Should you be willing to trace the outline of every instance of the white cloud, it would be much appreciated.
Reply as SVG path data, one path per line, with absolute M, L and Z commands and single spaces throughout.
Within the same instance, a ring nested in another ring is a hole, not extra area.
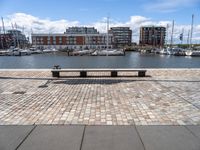
M 152 19 L 141 16 L 131 16 L 130 19 L 129 23 L 139 25 L 137 24 L 141 24 L 147 22 L 151 20 Z
M 63 20 L 58 20 L 42 19 L 28 14 L 22 13 L 15 13 L 4 18 L 6 27 L 6 29 L 11 29 L 11 23 L 18 23 L 16 24 L 22 29 L 24 25 L 24 30 L 26 35 L 30 36 L 31 32 L 31 28 L 32 29 L 34 33 L 64 33 L 67 27 L 76 26 L 93 26 L 98 29 L 99 33 L 105 33 L 106 31 L 106 18 L 102 18 L 102 19 L 92 23 L 86 24 L 82 24 L 78 21 L 72 21 L 61 19 Z M 160 25 L 165 27 L 169 25 L 168 35 L 168 39 L 170 39 L 171 33 L 171 31 L 172 21 L 165 20 L 161 21 L 154 21 L 153 19 L 142 16 L 131 16 L 129 20 L 125 22 L 121 22 L 117 21 L 111 19 L 110 23 L 110 27 L 114 27 L 123 26 L 130 27 L 133 31 L 133 41 L 138 43 L 139 39 L 139 28 L 142 26 L 150 26 L 154 25 L 155 26 Z M 186 25 L 176 24 L 175 22 L 174 39 L 178 44 L 180 42 L 178 38 L 184 27 L 184 37 L 186 43 L 188 31 L 191 28 L 190 25 Z M 193 40 L 200 43 L 200 25 L 195 25 L 194 28 Z
M 11 27 L 12 25 L 10 24 L 17 24 L 18 28 L 22 29 L 24 27 L 26 35 L 27 33 L 31 33 L 31 28 L 33 32 L 38 33 L 64 33 L 66 27 L 74 26 L 78 26 L 79 24 L 79 22 L 77 21 L 70 21 L 62 19 L 63 20 L 57 20 L 43 19 L 36 17 L 33 16 L 28 14 L 22 13 L 17 13 L 10 15 L 5 18 L 5 24 L 9 30 L 10 29 L 13 27 Z
M 200 3 L 200 0 L 153 0 L 150 2 L 145 4 L 144 6 L 145 10 L 157 12 L 171 12 L 178 11 L 176 10 L 183 8 L 181 9 L 185 8 L 184 9 L 188 7 L 192 6 L 198 3 L 199 1 Z

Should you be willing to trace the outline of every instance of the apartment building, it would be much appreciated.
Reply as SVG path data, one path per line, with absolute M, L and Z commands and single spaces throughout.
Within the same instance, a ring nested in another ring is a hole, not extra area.
M 99 32 L 97 31 L 98 30 L 93 27 L 70 27 L 67 29 L 66 30 L 65 34 L 99 34 Z
M 101 34 L 97 33 L 99 34 L 32 34 L 32 44 L 37 47 L 44 48 L 48 48 L 65 49 L 63 48 L 71 49 L 75 49 L 79 50 L 84 49 L 103 49 L 107 48 L 107 34 Z M 111 34 L 109 34 L 108 43 L 108 48 L 112 48 L 112 38 L 113 38 Z
M 70 27 L 63 33 L 65 34 L 32 34 L 32 44 L 36 46 L 37 47 L 44 48 L 48 48 L 65 49 L 63 48 L 80 50 L 83 49 L 103 49 L 107 48 L 107 40 L 108 42 L 108 48 L 112 48 L 113 38 L 112 34 L 108 34 L 110 35 L 100 33 L 93 27 Z M 108 36 L 108 41 L 107 39 Z
M 21 31 L 17 30 L 9 30 L 4 34 L 0 34 L 0 49 L 4 49 L 8 48 L 12 46 L 17 47 L 23 47 L 27 46 L 28 42 L 27 38 L 26 37 Z
M 111 29 L 109 31 L 110 34 L 113 34 L 113 46 L 116 48 L 121 48 L 127 46 L 131 46 L 132 40 L 132 30 L 128 27 L 111 27 Z
M 163 47 L 165 43 L 166 29 L 165 27 L 159 26 L 149 26 L 151 27 L 146 26 L 145 27 L 141 27 L 140 30 L 140 42 L 139 40 L 140 45 L 146 46 Z

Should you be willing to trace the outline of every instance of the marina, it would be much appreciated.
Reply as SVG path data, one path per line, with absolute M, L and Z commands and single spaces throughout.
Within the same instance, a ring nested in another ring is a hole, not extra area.
M 0 0 L 0 126 L 0 150 L 137 150 L 200 150 L 200 23 L 199 8 L 200 0 L 135 0 L 73 0 L 61 0 L 57 1 L 51 0 L 35 0 L 31 1 L 23 0 Z
M 26 48 L 28 49 L 13 48 L 10 48 L 6 50 L 0 50 L 0 56 L 24 56 L 34 54 L 41 54 L 55 52 L 58 50 L 52 49 L 46 49 L 42 50 L 38 49 L 34 49 L 30 48 L 31 49 Z
M 126 50 L 124 49 L 116 49 L 98 50 L 94 49 L 86 50 L 57 50 L 54 48 L 48 48 L 44 49 L 34 48 L 21 49 L 17 48 L 9 48 L 11 49 L 4 50 L 0 50 L 0 56 L 21 56 L 35 54 L 40 54 L 57 52 L 58 51 L 67 53 L 68 56 L 84 56 L 82 55 L 91 56 L 124 56 L 126 52 Z M 166 47 L 168 48 L 164 48 L 160 49 L 158 48 L 146 49 L 148 48 L 142 49 L 142 48 L 133 50 L 136 52 L 145 53 L 150 53 L 164 55 L 184 56 L 195 56 L 200 57 L 200 52 L 199 48 L 197 49 L 191 50 L 193 49 L 185 49 L 176 47 L 172 48 Z
M 129 52 L 125 52 L 125 56 L 86 56 L 88 55 L 80 56 L 70 56 L 65 52 L 54 52 L 52 53 L 34 54 L 30 55 L 17 57 L 15 56 L 4 56 L 0 57 L 0 69 L 16 69 L 14 68 L 22 69 L 28 69 L 51 68 L 55 65 L 59 65 L 63 68 L 200 68 L 200 57 L 182 56 L 181 57 L 170 55 L 163 55 L 152 53 Z

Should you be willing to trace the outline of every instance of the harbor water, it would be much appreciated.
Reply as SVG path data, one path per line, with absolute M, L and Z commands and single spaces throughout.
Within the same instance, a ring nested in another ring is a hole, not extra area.
M 0 59 L 0 69 L 34 69 L 51 68 L 55 65 L 60 65 L 62 69 L 63 68 L 200 68 L 200 57 L 177 56 L 166 55 L 150 54 L 141 54 L 137 52 L 126 52 L 126 56 L 69 56 L 65 53 L 60 52 L 56 52 L 54 53 L 38 54 L 26 56 L 1 56 Z

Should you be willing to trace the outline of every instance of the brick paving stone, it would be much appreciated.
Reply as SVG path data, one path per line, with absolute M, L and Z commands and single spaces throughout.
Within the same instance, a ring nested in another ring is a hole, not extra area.
M 146 72 L 149 77 L 140 78 L 132 75 L 138 75 L 129 72 L 119 73 L 120 76 L 116 78 L 108 77 L 109 73 L 89 73 L 89 78 L 80 78 L 77 73 L 62 73 L 66 77 L 60 78 L 52 78 L 50 71 L 0 71 L 0 125 L 15 124 L 23 125 L 40 124 L 76 124 L 99 125 L 179 125 L 200 125 L 200 69 L 161 69 L 155 70 L 153 69 Z

